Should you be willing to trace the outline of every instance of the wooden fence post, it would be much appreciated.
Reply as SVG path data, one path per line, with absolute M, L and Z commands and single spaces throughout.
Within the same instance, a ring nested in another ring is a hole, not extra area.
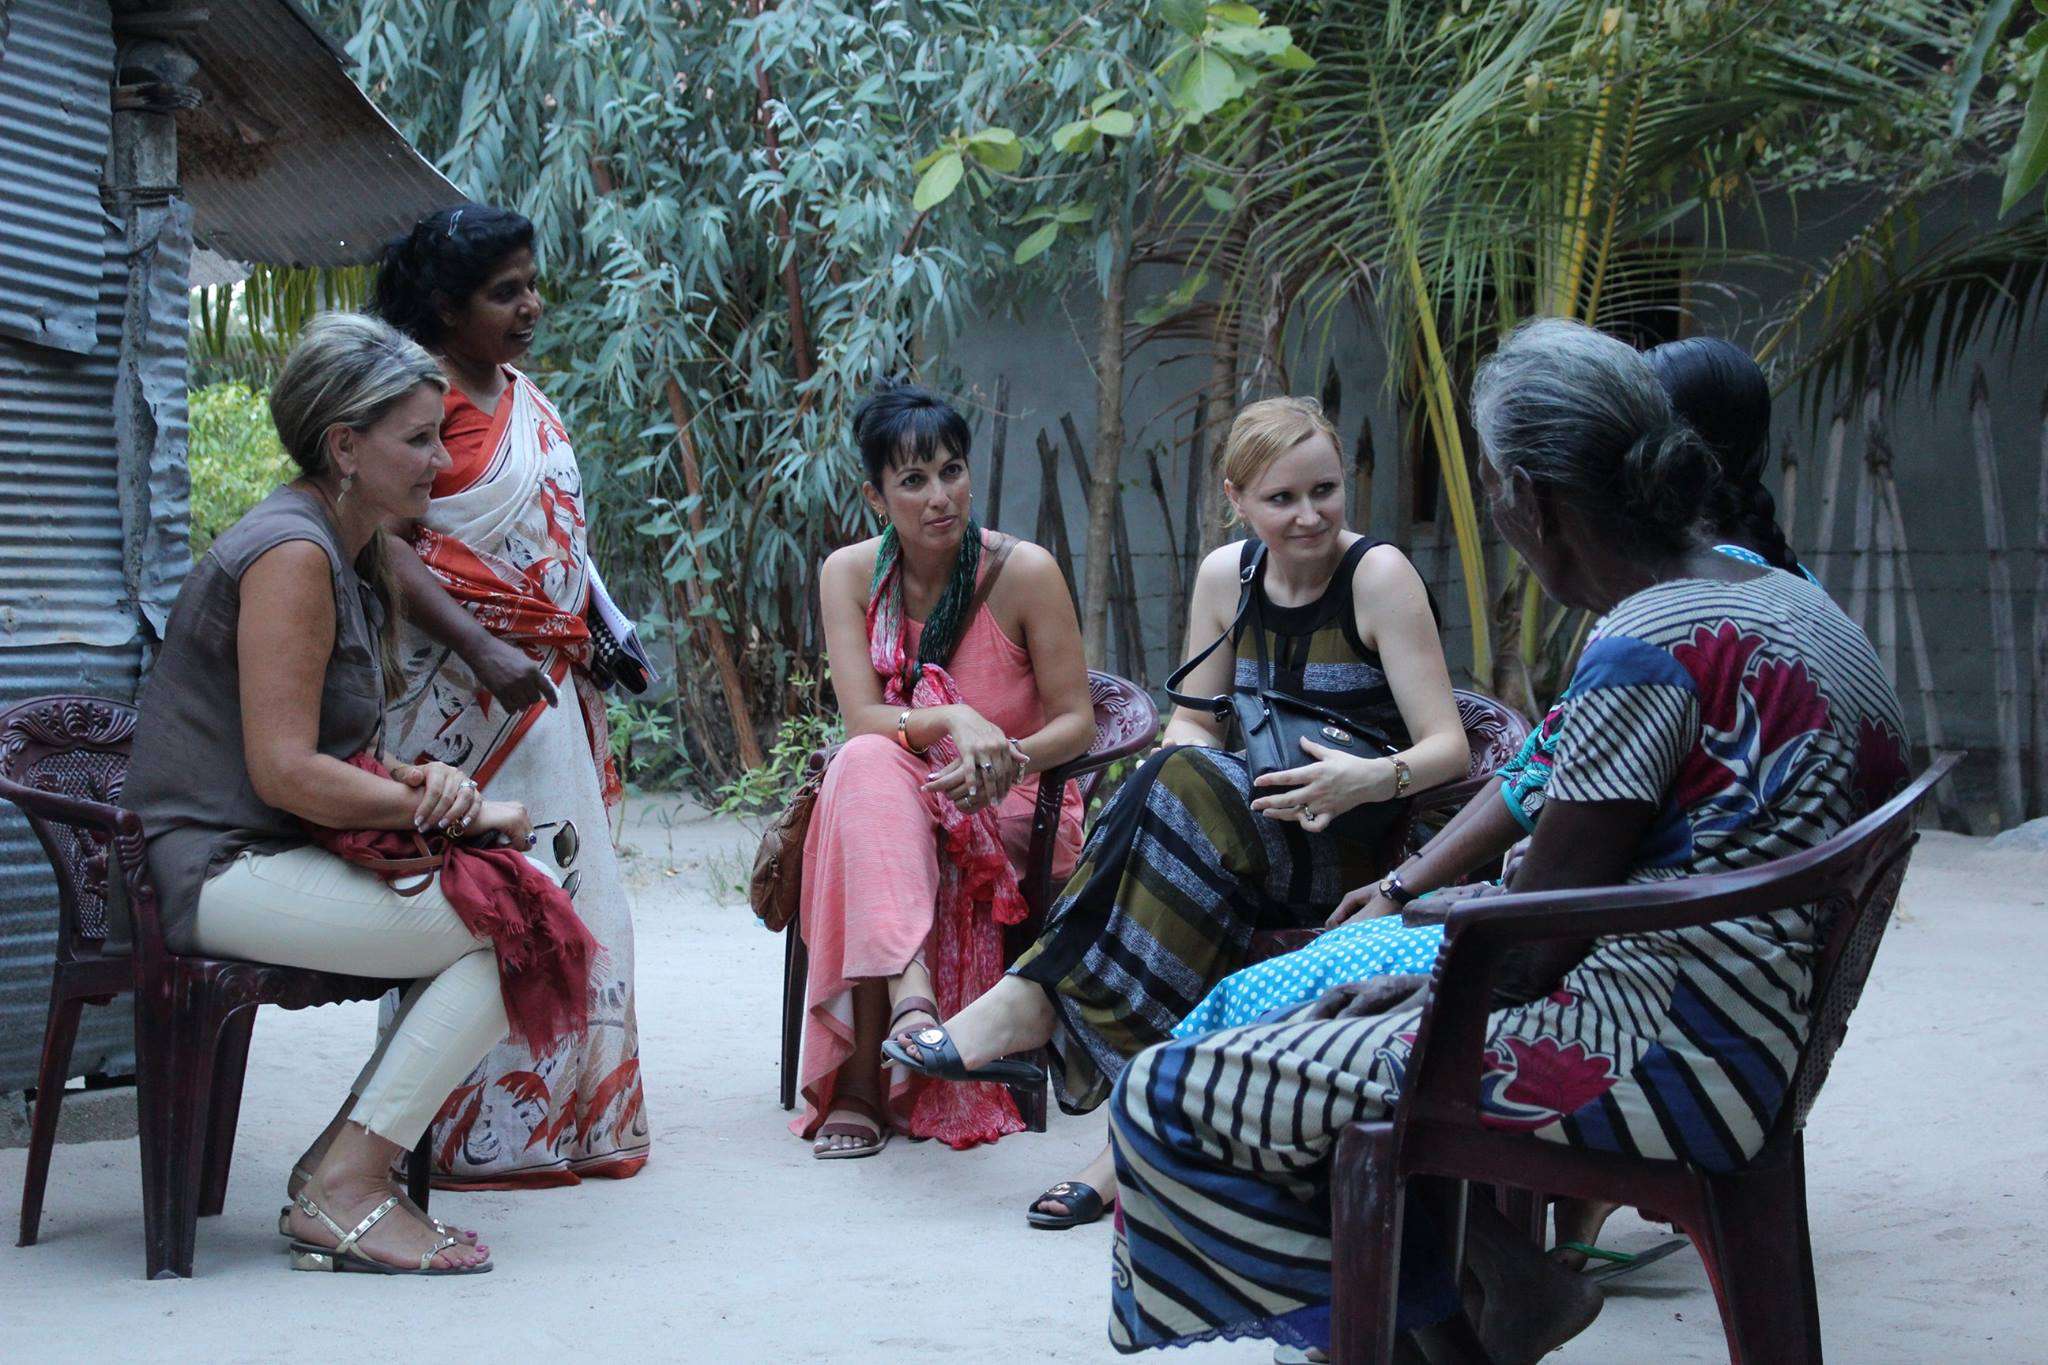
M 2033 815 L 2048 814 L 2048 391 L 2044 391 L 2040 415 L 2040 451 L 2037 496 L 2037 516 L 2033 610 L 2033 764 Z
M 990 486 L 986 516 L 981 523 L 992 529 L 1000 529 L 1000 525 L 1009 411 L 1009 385 L 1006 374 L 997 379 L 995 398 L 995 411 L 990 450 Z
M 1830 423 L 1822 474 L 1822 484 L 1813 544 L 1813 566 L 1818 576 L 1832 588 L 1839 585 L 1839 576 L 1835 573 L 1833 556 L 1835 512 L 1847 427 L 1847 402 L 1838 405 Z M 1789 530 L 1789 513 L 1786 518 Z
M 1893 474 L 1892 452 L 1881 428 L 1873 436 L 1870 463 L 1878 513 L 1888 528 L 1888 542 L 1893 545 L 1922 715 L 1922 733 L 1930 759 L 1941 755 L 1947 748 L 1922 612 L 1916 593 L 1908 544 Z M 1971 827 L 1955 798 L 1952 779 L 1939 784 L 1934 793 L 1939 821 L 1943 828 L 1967 833 Z
M 1777 504 L 1779 522 L 1785 529 L 1788 539 L 1797 537 L 1796 510 L 1799 462 L 1795 443 L 1788 435 L 1780 445 L 1781 489 Z
M 1985 529 L 1996 692 L 1995 697 L 1999 744 L 1999 773 L 1998 788 L 2001 829 L 2013 829 L 2024 817 L 2016 635 L 2010 568 L 2006 559 L 2006 532 L 1989 405 L 1988 384 L 1981 363 L 1974 368 L 1969 394 L 1971 437 L 1978 467 Z
M 1047 432 L 1041 429 L 1036 440 L 1041 464 L 1040 496 L 1035 541 L 1053 554 L 1069 589 L 1070 600 L 1077 597 L 1070 543 L 1067 532 L 1059 480 L 1060 457 Z

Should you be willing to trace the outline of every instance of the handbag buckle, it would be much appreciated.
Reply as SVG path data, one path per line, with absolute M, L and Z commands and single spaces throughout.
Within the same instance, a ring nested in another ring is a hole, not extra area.
M 1349 746 L 1352 742 L 1352 736 L 1334 725 L 1325 724 L 1321 729 L 1321 735 L 1326 739 L 1334 743 Z

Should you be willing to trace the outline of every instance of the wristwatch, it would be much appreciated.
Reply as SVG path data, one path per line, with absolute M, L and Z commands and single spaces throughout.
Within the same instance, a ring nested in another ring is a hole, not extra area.
M 1418 897 L 1419 893 L 1410 890 L 1403 885 L 1397 872 L 1389 875 L 1380 882 L 1378 889 L 1380 895 L 1398 908 L 1404 907 Z
M 1396 776 L 1396 784 L 1393 796 L 1397 799 L 1405 795 L 1412 783 L 1412 772 L 1403 758 L 1395 757 L 1390 760 L 1394 768 Z

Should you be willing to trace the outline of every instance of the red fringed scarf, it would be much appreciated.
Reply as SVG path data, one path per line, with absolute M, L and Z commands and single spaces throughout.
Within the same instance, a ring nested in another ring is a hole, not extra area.
M 1002 926 L 1021 923 L 1029 912 L 1002 841 L 992 805 L 967 814 L 943 796 L 936 800 L 943 840 L 934 928 L 926 953 L 940 1015 L 948 1019 L 998 982 L 1005 971 Z M 866 611 L 872 663 L 884 681 L 884 700 L 891 706 L 920 708 L 961 704 L 964 697 L 946 670 L 934 664 L 923 665 L 907 692 L 903 680 L 913 663 L 906 649 L 899 560 L 877 585 Z M 936 1083 L 922 1085 L 912 1106 L 910 1135 L 937 1139 L 959 1150 L 1024 1129 L 1008 1091 L 994 1083 Z M 926 751 L 933 772 L 958 758 L 957 746 L 946 736 Z
M 516 848 L 484 847 L 447 839 L 445 863 L 438 875 L 441 889 L 461 922 L 472 934 L 494 944 L 511 1037 L 526 1044 L 538 1058 L 560 1037 L 580 1033 L 587 1026 L 591 967 L 599 946 L 576 912 L 569 896 Z M 315 843 L 351 863 L 414 858 L 419 852 L 411 831 L 337 830 L 308 825 Z M 381 777 L 391 776 L 381 763 L 366 753 L 347 760 L 354 766 Z

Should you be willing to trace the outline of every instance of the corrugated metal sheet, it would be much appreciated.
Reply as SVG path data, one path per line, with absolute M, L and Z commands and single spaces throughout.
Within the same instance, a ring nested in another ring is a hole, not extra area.
M 15 649 L 51 645 L 120 646 L 136 638 L 139 622 L 124 564 L 123 512 L 119 493 L 113 401 L 126 295 L 126 266 L 118 249 L 105 252 L 96 318 L 99 344 L 89 355 L 74 356 L 0 336 L 0 448 L 0 558 L 0 670 L 9 669 Z M 92 217 L 80 220 L 73 231 L 119 247 L 117 228 L 96 205 Z
M 74 691 L 132 700 L 140 677 L 144 640 L 125 582 L 113 410 L 128 272 L 119 249 L 107 251 L 97 302 L 97 348 L 81 358 L 0 336 L 0 409 L 10 416 L 0 427 L 0 531 L 0 709 L 36 695 Z M 32 1085 L 46 1008 L 56 899 L 44 855 L 15 808 L 0 805 L 0 1092 Z M 129 1012 L 118 1006 L 88 1012 L 74 1056 L 73 1072 L 132 1070 Z M 82 227 L 108 232 L 113 228 L 98 210 Z
M 108 142 L 114 49 L 106 0 L 11 0 L 6 50 L 0 61 L 0 333 L 79 353 L 92 349 L 96 297 L 104 270 L 105 235 L 77 228 L 100 219 L 98 183 Z
M 196 212 L 195 231 L 201 243 L 229 259 L 281 265 L 334 266 L 369 263 L 383 243 L 436 207 L 461 202 L 464 196 L 420 156 L 352 81 L 341 53 L 292 0 L 207 0 L 211 20 L 184 43 L 202 67 L 196 81 L 206 98 L 200 108 L 179 113 L 181 182 Z
M 115 413 L 124 532 L 124 565 L 129 591 L 157 639 L 163 636 L 170 610 L 190 564 L 187 394 L 186 389 L 192 213 L 189 204 L 174 196 L 166 204 L 144 206 L 135 211 L 124 255 L 131 267 L 127 301 L 131 320 L 117 378 Z

